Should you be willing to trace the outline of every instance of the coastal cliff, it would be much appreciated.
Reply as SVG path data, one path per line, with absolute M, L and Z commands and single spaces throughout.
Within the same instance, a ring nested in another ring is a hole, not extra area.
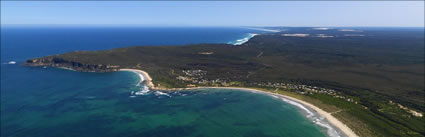
M 66 60 L 62 58 L 52 57 L 46 57 L 42 58 L 32 59 L 26 61 L 24 65 L 29 66 L 38 67 L 42 67 L 46 66 L 51 67 L 59 67 L 71 69 L 76 71 L 85 72 L 112 72 L 117 71 L 119 70 L 119 66 L 110 65 L 98 64 L 84 64 L 79 62 Z

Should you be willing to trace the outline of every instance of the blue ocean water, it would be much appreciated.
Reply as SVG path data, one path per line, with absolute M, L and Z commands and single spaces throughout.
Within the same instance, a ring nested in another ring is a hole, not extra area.
M 237 40 L 242 39 L 250 35 L 248 33 L 264 33 L 264 31 L 244 28 L 220 27 L 97 27 L 59 26 L 50 27 L 46 26 L 39 27 L 35 26 L 23 27 L 16 27 L 4 27 L 1 29 L 2 61 L 15 60 L 22 61 L 29 58 L 54 54 L 58 54 L 75 50 L 99 50 L 141 45 L 151 45 L 155 46 L 168 45 L 180 45 L 206 43 L 236 43 Z
M 85 73 L 53 68 L 34 68 L 22 66 L 23 61 L 31 58 L 63 53 L 76 50 L 99 50 L 138 45 L 152 45 L 156 46 L 169 45 L 178 45 L 204 43 L 237 43 L 255 33 L 266 33 L 262 31 L 244 28 L 218 27 L 94 27 L 60 26 L 49 27 L 33 26 L 29 27 L 1 27 L 1 136 L 137 136 L 301 136 L 325 136 L 325 131 L 303 116 L 295 107 L 269 97 L 255 95 L 251 93 L 224 90 L 220 91 L 188 91 L 172 93 L 172 97 L 152 95 L 134 98 L 130 97 L 132 91 L 137 90 L 138 77 L 130 72 L 100 73 Z M 9 64 L 10 61 L 16 61 L 16 64 Z

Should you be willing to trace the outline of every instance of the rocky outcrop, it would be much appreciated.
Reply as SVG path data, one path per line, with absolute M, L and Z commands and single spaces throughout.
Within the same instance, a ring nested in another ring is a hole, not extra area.
M 66 60 L 61 58 L 53 57 L 44 58 L 32 59 L 26 61 L 25 64 L 25 65 L 29 66 L 38 67 L 44 66 L 55 67 L 59 67 L 71 69 L 76 71 L 85 72 L 110 72 L 117 71 L 119 70 L 119 66 L 110 65 L 98 64 L 85 64 L 78 62 Z

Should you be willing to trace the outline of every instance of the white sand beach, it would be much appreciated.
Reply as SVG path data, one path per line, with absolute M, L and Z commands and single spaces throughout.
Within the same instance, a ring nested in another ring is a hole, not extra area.
M 152 83 L 152 79 L 147 72 L 141 70 L 135 69 L 121 69 L 118 71 L 127 71 L 134 72 L 143 76 L 143 78 L 142 82 L 145 81 L 146 81 L 146 86 L 148 86 L 150 88 L 154 88 L 154 84 Z
M 315 113 L 319 114 L 319 115 L 324 117 L 331 125 L 335 127 L 344 134 L 349 137 L 358 137 L 358 135 L 353 132 L 350 128 L 329 113 L 315 106 L 314 105 L 302 100 L 288 96 L 275 93 L 268 92 L 260 90 L 248 88 L 234 87 L 195 87 L 193 88 L 182 88 L 164 89 L 167 90 L 181 90 L 196 89 L 205 88 L 226 89 L 233 89 L 249 91 L 264 94 L 270 95 L 272 96 L 290 100 L 300 104 L 306 107 L 315 111 Z M 161 90 L 163 90 L 159 88 L 155 88 L 153 82 L 152 84 L 152 79 L 147 72 L 141 70 L 135 69 L 120 69 L 120 71 L 129 71 L 137 73 L 143 76 L 144 77 L 144 81 L 146 81 L 148 87 L 152 89 Z M 330 135 L 329 131 L 328 132 Z
M 271 95 L 279 97 L 288 99 L 294 101 L 303 105 L 315 111 L 320 115 L 324 117 L 327 121 L 335 127 L 337 128 L 347 136 L 350 137 L 359 137 L 358 135 L 353 132 L 350 128 L 329 113 L 309 103 L 302 100 L 298 99 L 292 97 L 279 94 L 275 93 L 268 92 L 255 89 L 248 88 L 232 87 L 201 87 L 204 88 L 209 88 L 228 89 L 232 89 L 245 90 L 259 93 Z

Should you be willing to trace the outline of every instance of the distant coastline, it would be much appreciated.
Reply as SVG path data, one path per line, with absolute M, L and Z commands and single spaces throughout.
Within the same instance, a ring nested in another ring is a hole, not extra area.
M 147 72 L 137 69 L 121 69 L 118 71 L 130 71 L 139 74 L 144 77 L 144 80 L 140 82 L 142 83 L 146 83 L 146 86 L 148 86 L 150 90 L 176 91 L 182 90 L 205 89 L 234 89 L 246 91 L 263 94 L 269 95 L 273 97 L 281 99 L 286 102 L 290 104 L 294 105 L 302 109 L 303 109 L 304 106 L 304 110 L 308 113 L 314 113 L 319 115 L 326 119 L 327 122 L 331 124 L 331 126 L 323 125 L 323 123 L 319 123 L 319 121 L 315 121 L 315 123 L 323 127 L 327 128 L 327 134 L 332 137 L 335 136 L 360 137 L 352 131 L 350 128 L 329 113 L 317 107 L 312 104 L 302 100 L 292 97 L 276 93 L 269 92 L 261 90 L 249 88 L 241 87 L 204 87 L 182 88 L 165 88 L 155 87 L 153 83 L 152 84 L 152 79 Z M 290 103 L 288 102 L 291 101 L 296 102 L 296 104 Z M 342 131 L 344 135 L 340 135 Z M 338 129 L 333 129 L 333 127 L 335 127 Z M 311 110 L 315 111 L 313 112 L 309 111 Z M 315 114 L 310 114 L 313 115 Z
M 248 33 L 247 36 L 241 39 L 239 39 L 233 42 L 229 42 L 228 44 L 239 45 L 241 45 L 247 42 L 252 38 L 258 35 L 259 35 L 261 34 L 253 33 Z M 274 33 L 279 32 L 282 30 L 267 29 L 263 28 L 249 27 L 243 27 L 249 29 L 264 31 L 267 32 L 272 32 Z
M 244 27 L 249 29 L 260 30 L 270 32 L 280 32 L 281 30 L 267 29 L 263 28 L 251 27 Z
M 248 36 L 241 39 L 239 39 L 232 43 L 230 44 L 237 45 L 241 45 L 249 41 L 249 39 L 253 38 L 253 37 L 261 34 L 252 33 L 248 33 Z

